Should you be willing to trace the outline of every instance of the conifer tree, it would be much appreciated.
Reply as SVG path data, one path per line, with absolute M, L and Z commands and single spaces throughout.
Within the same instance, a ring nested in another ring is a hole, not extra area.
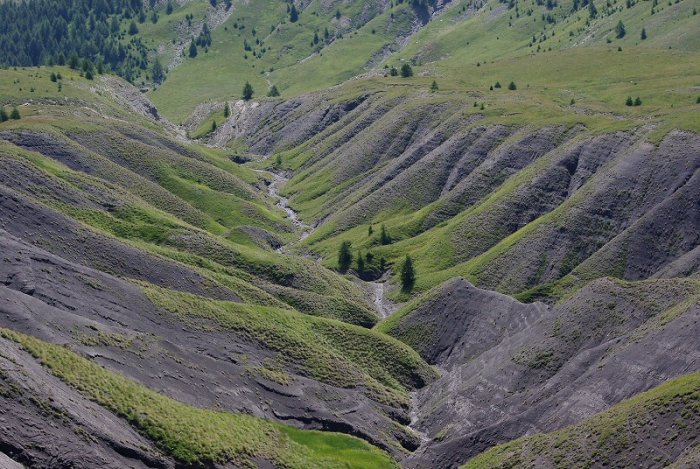
M 152 78 L 153 82 L 159 84 L 163 82 L 165 77 L 164 70 L 159 60 L 156 58 L 153 64 L 152 69 Z
M 0 123 L 6 121 L 10 118 L 4 109 L 5 108 L 0 107 Z
M 592 20 L 593 19 L 597 17 L 597 9 L 594 4 L 593 0 L 590 0 L 589 3 L 589 16 Z
M 380 239 L 380 243 L 383 245 L 387 245 L 391 243 L 391 238 L 384 224 L 381 225 Z
M 280 95 L 280 93 L 276 85 L 272 85 L 268 92 L 268 97 L 279 97 Z
M 431 92 L 436 93 L 439 89 L 437 82 L 434 80 L 431 85 Z
M 292 4 L 290 11 L 290 22 L 293 23 L 297 22 L 299 15 L 297 10 L 294 4 Z
M 357 271 L 358 277 L 363 278 L 365 271 L 365 260 L 361 253 L 359 253 L 358 252 L 356 264 L 357 262 Z
M 340 246 L 339 250 L 338 259 L 338 269 L 341 273 L 345 273 L 349 268 L 352 262 L 351 241 L 343 241 Z
M 620 20 L 617 24 L 615 30 L 616 34 L 616 38 L 619 39 L 623 38 L 626 34 L 626 30 L 624 25 L 622 21 Z
M 645 28 L 642 28 L 640 36 L 641 40 L 646 40 L 647 38 L 647 34 L 645 30 Z
M 11 118 L 9 119 L 17 120 L 21 119 L 21 116 L 17 107 L 15 105 L 12 110 L 9 117 Z
M 246 82 L 243 89 L 242 98 L 247 101 L 251 100 L 253 96 L 254 92 L 252 85 L 250 83 L 246 81 Z
M 197 56 L 198 52 L 197 47 L 195 43 L 194 39 L 193 39 L 189 47 L 189 56 L 190 58 L 194 58 Z
M 226 118 L 230 117 L 230 109 L 229 104 L 230 103 L 226 102 L 224 110 L 224 117 Z
M 415 285 L 416 276 L 415 271 L 411 257 L 407 255 L 404 261 L 401 271 L 401 279 L 402 291 L 406 293 L 410 293 L 413 289 Z

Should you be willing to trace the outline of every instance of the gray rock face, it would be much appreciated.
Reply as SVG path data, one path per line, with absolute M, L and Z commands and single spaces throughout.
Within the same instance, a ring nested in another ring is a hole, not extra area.
M 127 468 L 174 468 L 173 462 L 164 457 L 149 441 L 140 435 L 124 420 L 84 397 L 54 376 L 14 342 L 0 337 L 0 431 L 2 435 L 0 447 L 5 454 L 0 453 L 0 468 L 17 469 L 23 467 L 103 467 L 112 469 Z
M 672 378 L 700 368 L 700 343 L 695 339 L 700 332 L 700 306 L 697 281 L 685 279 L 659 280 L 631 283 L 601 279 L 591 283 L 565 302 L 550 308 L 539 304 L 524 305 L 500 294 L 477 289 L 461 279 L 447 283 L 430 299 L 401 320 L 392 333 L 400 338 L 416 325 L 428 325 L 432 330 L 421 353 L 443 370 L 442 378 L 417 393 L 418 417 L 416 427 L 428 435 L 430 441 L 405 461 L 409 467 L 455 467 L 489 447 L 528 434 L 551 431 L 580 421 L 606 409 L 618 402 Z

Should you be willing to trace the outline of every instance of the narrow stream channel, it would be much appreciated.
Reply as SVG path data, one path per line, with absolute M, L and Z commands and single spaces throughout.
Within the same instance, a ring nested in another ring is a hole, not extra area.
M 284 210 L 291 222 L 297 227 L 302 229 L 298 240 L 291 242 L 278 248 L 277 252 L 282 253 L 286 252 L 290 246 L 305 239 L 313 232 L 314 228 L 300 220 L 297 212 L 290 207 L 288 198 L 281 196 L 280 191 L 281 187 L 289 181 L 289 178 L 271 171 L 259 170 L 255 171 L 262 174 L 267 174 L 273 177 L 272 181 L 267 187 L 269 196 L 276 200 L 276 206 Z M 388 317 L 397 310 L 395 305 L 386 299 L 386 286 L 385 281 L 374 281 L 370 282 L 362 281 L 369 289 L 375 311 L 382 320 Z M 419 419 L 416 402 L 417 398 L 417 391 L 410 393 L 411 399 L 410 422 L 408 426 L 419 438 L 422 446 L 429 441 L 428 435 L 415 427 Z

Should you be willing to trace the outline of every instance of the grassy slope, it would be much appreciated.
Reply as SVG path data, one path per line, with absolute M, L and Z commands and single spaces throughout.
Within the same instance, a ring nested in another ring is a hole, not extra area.
M 210 284 L 230 289 L 243 300 L 243 304 L 211 301 L 142 284 L 149 296 L 160 305 L 188 320 L 193 317 L 219 320 L 223 329 L 235 330 L 279 353 L 289 366 L 302 369 L 311 378 L 339 386 L 364 388 L 369 396 L 381 402 L 408 406 L 407 391 L 434 377 L 434 372 L 411 350 L 390 337 L 337 321 L 328 321 L 295 311 L 368 325 L 376 322 L 376 315 L 366 303 L 359 288 L 313 262 L 297 256 L 281 255 L 246 241 L 234 231 L 249 216 L 261 221 L 260 215 L 245 215 L 237 200 L 243 200 L 270 213 L 274 223 L 260 226 L 285 237 L 286 224 L 279 213 L 268 208 L 268 202 L 248 185 L 258 181 L 258 173 L 233 163 L 219 150 L 189 147 L 190 157 L 184 158 L 160 148 L 146 146 L 149 136 L 137 117 L 130 126 L 108 119 L 82 120 L 72 102 L 62 106 L 41 105 L 25 114 L 23 119 L 0 124 L 0 131 L 33 132 L 49 136 L 57 147 L 63 146 L 80 152 L 81 158 L 91 169 L 88 173 L 74 170 L 51 158 L 4 141 L 0 143 L 0 156 L 4 167 L 21 167 L 35 175 L 51 190 L 34 191 L 16 187 L 29 200 L 67 215 L 88 229 L 153 255 L 169 258 L 201 274 Z M 77 83 L 67 82 L 63 87 L 67 94 L 75 93 L 86 107 L 101 105 L 105 113 L 120 111 L 109 98 L 82 91 L 86 80 L 76 77 Z M 218 191 L 215 203 L 201 202 L 206 191 Z M 105 200 L 119 202 L 114 206 L 105 209 Z M 123 127 L 130 137 L 115 132 Z M 221 210 L 228 213 L 228 221 L 220 216 Z M 10 78 L 22 73 L 9 71 Z M 173 178 L 181 182 L 179 186 L 173 184 Z
M 443 98 L 463 103 L 465 115 L 481 112 L 485 117 L 477 125 L 502 124 L 521 126 L 536 122 L 538 126 L 555 124 L 571 126 L 578 124 L 586 125 L 588 136 L 649 125 L 654 126 L 646 138 L 658 142 L 669 130 L 677 128 L 700 132 L 700 115 L 697 111 L 696 96 L 699 56 L 697 52 L 657 50 L 640 47 L 626 49 L 619 53 L 614 47 L 592 47 L 514 58 L 472 67 L 466 74 L 462 68 L 448 64 L 435 66 L 446 78 L 438 80 L 441 86 L 440 97 L 427 96 L 419 91 L 428 89 L 431 78 L 416 78 L 398 83 L 410 84 L 402 91 L 416 102 L 429 103 Z M 524 173 L 513 178 L 474 208 L 422 234 L 414 231 L 429 214 L 439 206 L 438 202 L 408 214 L 403 206 L 397 205 L 384 211 L 368 223 L 384 223 L 400 242 L 386 247 L 374 246 L 376 239 L 367 236 L 366 224 L 337 235 L 333 218 L 325 222 L 323 226 L 305 241 L 306 245 L 323 255 L 327 266 L 335 266 L 337 247 L 342 240 L 350 240 L 356 248 L 373 252 L 395 262 L 408 253 L 413 257 L 420 272 L 418 288 L 422 291 L 458 274 L 470 278 L 490 259 L 535 226 L 526 227 L 479 260 L 473 260 L 454 266 L 452 238 L 461 224 L 512 196 L 520 184 L 527 180 Z M 297 195 L 291 201 L 309 220 L 320 210 L 324 195 L 308 199 L 304 194 L 317 193 L 317 185 L 332 182 L 334 175 L 326 173 L 301 172 L 288 186 L 289 195 Z M 288 152 L 286 164 L 293 167 L 308 157 L 305 151 Z M 624 104 L 625 96 L 641 96 L 644 103 L 641 107 L 629 107 Z M 519 89 L 511 92 L 504 87 L 511 80 L 516 80 Z M 474 101 L 485 102 L 486 108 L 482 111 L 472 106 Z M 489 91 L 489 86 L 499 80 L 504 88 Z M 557 76 L 557 87 L 552 86 L 552 76 Z M 455 77 L 461 71 L 461 78 L 447 78 L 453 73 Z M 575 105 L 569 105 L 573 97 Z
M 152 93 L 152 99 L 165 115 L 178 122 L 183 121 L 198 104 L 212 100 L 220 101 L 240 99 L 244 83 L 249 80 L 256 92 L 256 99 L 265 96 L 271 84 L 275 84 L 285 97 L 338 84 L 362 72 L 372 56 L 394 42 L 395 37 L 403 35 L 410 31 L 414 15 L 408 5 L 399 5 L 392 9 L 393 17 L 382 2 L 368 6 L 363 2 L 322 2 L 315 0 L 305 7 L 296 23 L 289 23 L 286 2 L 271 0 L 260 2 L 235 2 L 233 15 L 212 34 L 213 43 L 207 52 L 200 50 L 196 58 L 187 60 L 169 74 L 168 80 L 157 90 Z M 147 43 L 163 41 L 163 33 L 146 31 Z M 320 43 L 313 44 L 314 32 L 319 35 Z M 252 47 L 251 51 L 244 50 L 244 40 Z M 324 41 L 324 32 L 328 28 L 330 35 L 329 39 Z M 368 15 L 372 20 L 364 22 L 359 19 Z M 336 19 L 336 11 L 340 11 L 341 17 Z M 212 126 L 210 121 L 202 129 Z
M 673 379 L 659 386 L 616 405 L 609 410 L 577 424 L 552 433 L 529 436 L 492 448 L 469 461 L 463 468 L 528 467 L 539 467 L 543 465 L 553 465 L 557 467 L 589 467 L 602 463 L 614 466 L 637 463 L 641 457 L 660 466 L 674 461 L 670 453 L 679 453 L 676 442 L 680 436 L 681 451 L 689 439 L 692 444 L 700 417 L 700 372 Z M 660 425 L 656 422 L 661 419 L 674 425 L 673 429 L 668 428 L 666 423 Z M 691 428 L 691 432 L 685 432 L 684 428 Z
M 629 8 L 617 1 L 609 9 L 600 3 L 598 18 L 589 21 L 587 9 L 572 12 L 572 2 L 565 0 L 551 10 L 532 1 L 519 1 L 516 8 L 508 10 L 504 4 L 491 0 L 478 10 L 471 9 L 468 2 L 455 2 L 413 36 L 398 53 L 379 52 L 410 32 L 415 20 L 415 12 L 404 3 L 383 11 L 384 6 L 376 6 L 369 16 L 373 19 L 360 23 L 363 2 L 338 3 L 342 20 L 335 19 L 335 5 L 313 1 L 304 9 L 298 22 L 294 24 L 288 22 L 284 3 L 275 1 L 235 3 L 232 17 L 213 34 L 214 43 L 207 53 L 201 51 L 196 59 L 188 59 L 170 74 L 169 80 L 153 94 L 153 99 L 166 115 L 178 121 L 184 120 L 197 104 L 211 100 L 217 101 L 239 99 L 244 81 L 252 82 L 258 97 L 265 95 L 270 82 L 276 84 L 287 97 L 335 85 L 371 69 L 408 60 L 421 64 L 417 74 L 437 77 L 448 88 L 462 88 L 475 73 L 487 79 L 488 72 L 476 70 L 476 64 L 506 61 L 520 57 L 599 46 L 615 52 L 620 46 L 624 55 L 633 49 L 643 49 L 658 56 L 650 64 L 673 66 L 677 59 L 667 49 L 696 53 L 700 42 L 697 25 L 698 16 L 691 14 L 698 2 L 686 0 L 670 5 L 660 4 L 652 10 L 649 2 L 637 2 Z M 162 22 L 174 22 L 181 14 L 177 9 L 173 17 L 144 28 L 143 36 L 148 45 L 166 41 Z M 570 63 L 564 62 L 555 73 L 534 73 L 548 86 L 561 71 L 577 77 L 579 64 L 575 55 Z M 512 80 L 537 85 L 519 72 L 527 61 L 512 63 L 511 73 L 496 77 L 503 85 Z M 625 22 L 627 33 L 622 39 L 616 39 L 613 29 L 619 20 Z M 645 74 L 655 69 L 639 66 L 632 51 L 631 65 Z M 576 95 L 576 88 L 557 87 L 572 91 L 559 99 L 567 102 Z M 243 50 L 243 40 L 251 44 L 258 58 Z M 327 27 L 333 37 L 327 45 L 323 40 L 323 32 Z M 314 31 L 320 33 L 321 43 L 311 45 Z M 615 68 L 611 68 L 611 74 L 599 78 L 616 78 Z M 642 41 L 640 35 L 643 26 L 648 38 Z M 551 15 L 553 23 L 543 20 L 542 15 Z M 619 89 L 612 88 L 608 94 L 612 97 Z M 657 93 L 649 93 L 649 97 L 663 97 Z M 494 81 L 482 82 L 486 87 Z M 192 10 L 194 2 L 185 7 Z
M 182 150 L 190 152 L 188 157 L 147 143 L 152 138 L 150 132 L 167 142 L 167 137 L 148 121 L 123 111 L 102 89 L 90 90 L 91 86 L 100 86 L 100 81 L 89 82 L 66 68 L 42 68 L 29 70 L 1 71 L 4 96 L 13 103 L 21 103 L 33 98 L 32 105 L 20 107 L 24 119 L 0 123 L 0 131 L 9 131 L 41 133 L 80 153 L 94 169 L 92 176 L 74 171 L 52 159 L 4 143 L 0 150 L 4 156 L 32 166 L 33 170 L 82 197 L 87 189 L 90 194 L 107 194 L 120 202 L 118 209 L 73 207 L 48 194 L 42 195 L 40 202 L 62 212 L 94 229 L 156 254 L 166 256 L 200 270 L 209 278 L 239 292 L 243 298 L 256 304 L 284 305 L 283 301 L 303 311 L 369 325 L 375 321 L 375 315 L 357 287 L 312 262 L 293 256 L 282 256 L 262 247 L 241 227 L 252 226 L 265 229 L 285 242 L 296 237 L 283 213 L 250 185 L 260 183 L 260 174 L 229 160 L 225 151 L 186 145 Z M 61 93 L 47 77 L 55 70 L 63 75 L 64 82 Z M 91 109 L 98 109 L 104 117 L 96 117 Z M 258 289 L 266 281 L 268 293 Z M 40 86 L 46 86 L 37 102 Z
M 196 465 L 232 461 L 241 466 L 255 467 L 260 458 L 281 466 L 302 468 L 311 466 L 372 468 L 377 467 L 394 467 L 395 463 L 384 453 L 359 439 L 341 434 L 299 430 L 250 416 L 196 408 L 181 403 L 161 395 L 89 361 L 63 347 L 55 345 L 6 329 L 0 329 L 1 335 L 18 343 L 57 376 L 91 399 L 127 420 L 153 441 L 166 453 L 183 463 Z
M 266 348 L 277 351 L 284 360 L 299 367 L 309 376 L 320 381 L 343 387 L 364 387 L 370 397 L 381 402 L 408 406 L 408 390 L 433 378 L 435 374 L 414 351 L 397 341 L 385 335 L 336 321 L 314 318 L 288 311 L 266 307 L 243 305 L 230 302 L 209 300 L 189 294 L 179 293 L 154 287 L 144 286 L 144 291 L 155 304 L 185 320 L 194 318 L 213 319 L 222 329 L 240 332 L 254 340 L 261 342 Z

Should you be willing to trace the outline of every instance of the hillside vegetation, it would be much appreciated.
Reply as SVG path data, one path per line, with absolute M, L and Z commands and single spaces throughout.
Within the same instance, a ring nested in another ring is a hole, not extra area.
M 0 1 L 0 308 L 0 465 L 121 467 L 509 467 L 696 466 L 700 341 L 700 3 L 696 0 L 376 0 L 324 0 Z

